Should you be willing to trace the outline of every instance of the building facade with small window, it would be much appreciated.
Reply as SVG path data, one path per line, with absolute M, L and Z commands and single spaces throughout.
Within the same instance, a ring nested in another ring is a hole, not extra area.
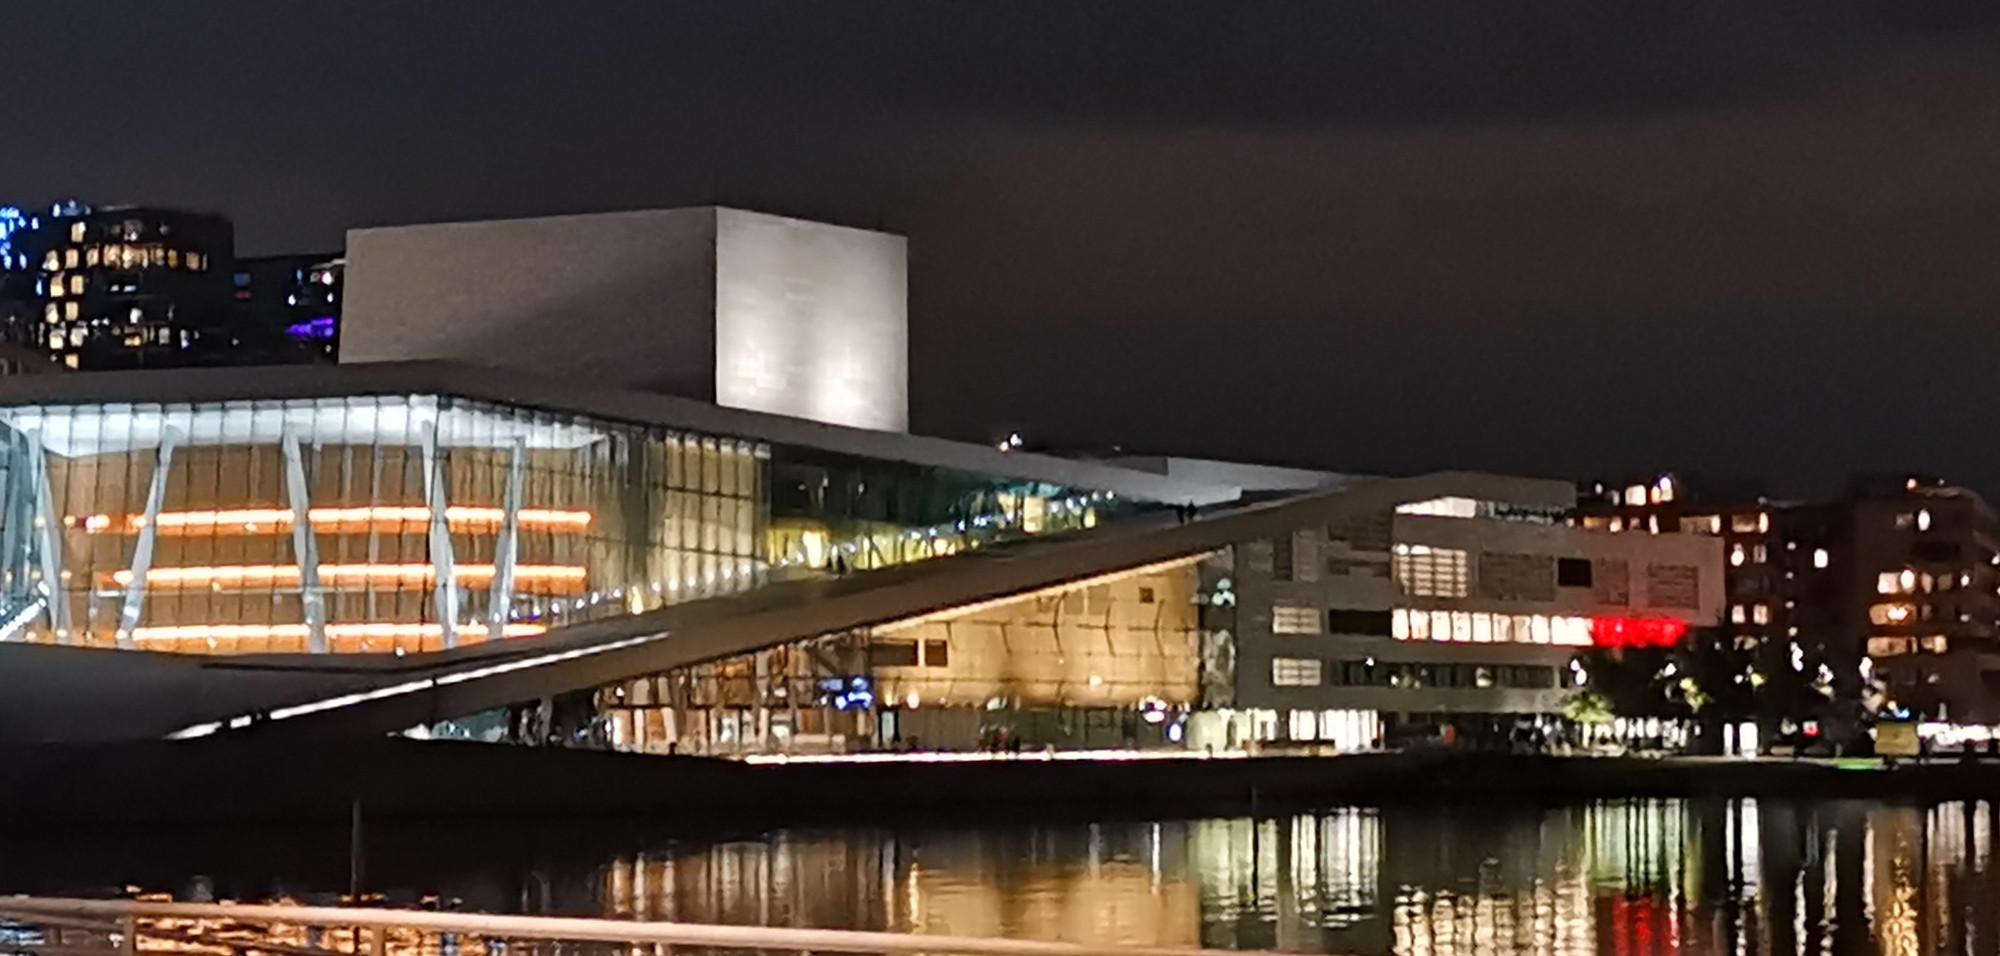
M 1230 747 L 1253 741 L 1329 742 L 1344 748 L 1367 747 L 1397 732 L 1433 732 L 1448 725 L 1460 731 L 1510 727 L 1523 718 L 1555 719 L 1568 695 L 1588 681 L 1578 654 L 1597 645 L 1672 645 L 1689 629 L 1716 623 L 1724 605 L 1721 549 L 1715 539 L 1691 534 L 1613 535 L 1566 524 L 1569 502 L 1464 499 L 1419 503 L 1347 525 L 1303 529 L 1286 538 L 1241 544 L 1227 565 L 1214 568 L 1211 587 L 1227 593 L 1229 613 L 1211 615 L 1210 657 L 1232 660 L 1227 696 L 1202 732 L 1205 745 Z
M 1867 718 L 1922 718 L 2000 724 L 2000 656 L 1996 656 L 1995 626 L 2000 624 L 2000 576 L 1994 511 L 1977 493 L 1927 476 L 1856 476 L 1839 496 L 1809 501 L 1776 501 L 1745 487 L 1714 487 L 1696 478 L 1666 474 L 1643 481 L 1588 488 L 1579 509 L 1585 527 L 1627 536 L 1675 528 L 1717 538 L 1723 549 L 1727 599 L 1719 629 L 1725 643 L 1748 659 L 1748 677 L 1760 690 L 1757 717 L 1768 733 L 1788 723 L 1824 722 L 1828 736 L 1844 739 L 1860 734 Z
M 233 226 L 219 215 L 139 207 L 92 207 L 72 202 L 55 205 L 47 215 L 30 217 L 8 237 L 13 321 L 9 333 L 18 343 L 44 352 L 55 362 L 70 369 L 152 368 L 200 364 L 203 340 L 226 324 L 233 259 Z

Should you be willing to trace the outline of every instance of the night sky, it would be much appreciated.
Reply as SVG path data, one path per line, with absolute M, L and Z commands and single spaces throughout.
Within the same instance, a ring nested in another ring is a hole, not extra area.
M 1929 469 L 2000 494 L 1993 372 L 2000 367 L 2000 10 L 1995 2 L 1382 2 L 1085 4 L 785 2 L 115 2 L 10 0 L 0 7 L 7 147 L 0 150 L 0 196 L 31 204 L 62 196 L 216 209 L 236 219 L 243 254 L 338 248 L 347 226 L 672 206 L 712 201 L 903 232 L 911 238 L 915 430 L 980 440 L 1004 426 L 1059 445 L 1108 445 L 1392 473 L 1456 466 L 1573 478 L 1666 467 L 1769 477 L 1790 492 L 1826 490 L 1850 470 Z

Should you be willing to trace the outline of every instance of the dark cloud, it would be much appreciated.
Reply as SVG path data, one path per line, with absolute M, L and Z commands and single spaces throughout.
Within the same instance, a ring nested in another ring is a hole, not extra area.
M 917 424 L 972 438 L 1003 422 L 1054 438 L 1394 471 L 1450 465 L 1560 474 L 1679 465 L 1825 485 L 1848 469 L 1938 468 L 2000 491 L 2000 457 L 1982 442 L 1985 381 L 2000 354 L 2000 5 L 1965 3 L 1344 0 L 1340 3 L 728 4 L 14 2 L 0 8 L 3 191 L 29 201 L 64 195 L 221 208 L 236 218 L 247 251 L 329 247 L 352 225 L 686 204 L 711 200 L 906 231 L 912 236 Z

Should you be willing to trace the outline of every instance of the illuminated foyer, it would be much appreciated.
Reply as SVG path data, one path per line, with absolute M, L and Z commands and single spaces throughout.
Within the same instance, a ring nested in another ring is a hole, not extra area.
M 494 374 L 460 366 L 408 363 L 299 370 L 112 373 L 4 383 L 19 395 L 0 399 L 0 640 L 203 653 L 430 652 L 748 590 L 771 581 L 922 560 L 1012 538 L 1083 527 L 1162 501 L 1224 500 L 1234 492 L 1126 471 L 888 433 L 841 428 L 638 392 L 583 393 L 529 375 L 508 373 L 505 393 L 524 402 L 494 400 Z

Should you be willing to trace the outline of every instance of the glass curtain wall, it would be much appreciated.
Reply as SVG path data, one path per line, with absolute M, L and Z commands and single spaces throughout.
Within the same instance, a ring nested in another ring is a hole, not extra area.
M 550 627 L 753 587 L 759 576 L 763 445 L 427 395 L 401 396 L 170 405 L 104 405 L 0 408 L 0 475 L 6 497 L 0 532 L 0 638 L 194 652 L 412 652 L 542 632 Z
M 1074 488 L 1043 482 L 777 445 L 771 455 L 771 517 L 768 546 L 774 568 L 788 576 L 845 566 L 866 569 L 947 555 L 986 544 L 1048 532 L 1078 530 L 1154 505 L 1112 491 Z
M 1114 493 L 434 395 L 419 394 L 214 403 L 33 405 L 0 408 L 0 639 L 200 653 L 421 652 L 505 637 L 528 637 L 564 625 L 746 590 L 777 577 L 810 576 L 907 562 L 1044 532 L 1092 527 L 1105 518 L 1157 505 Z

